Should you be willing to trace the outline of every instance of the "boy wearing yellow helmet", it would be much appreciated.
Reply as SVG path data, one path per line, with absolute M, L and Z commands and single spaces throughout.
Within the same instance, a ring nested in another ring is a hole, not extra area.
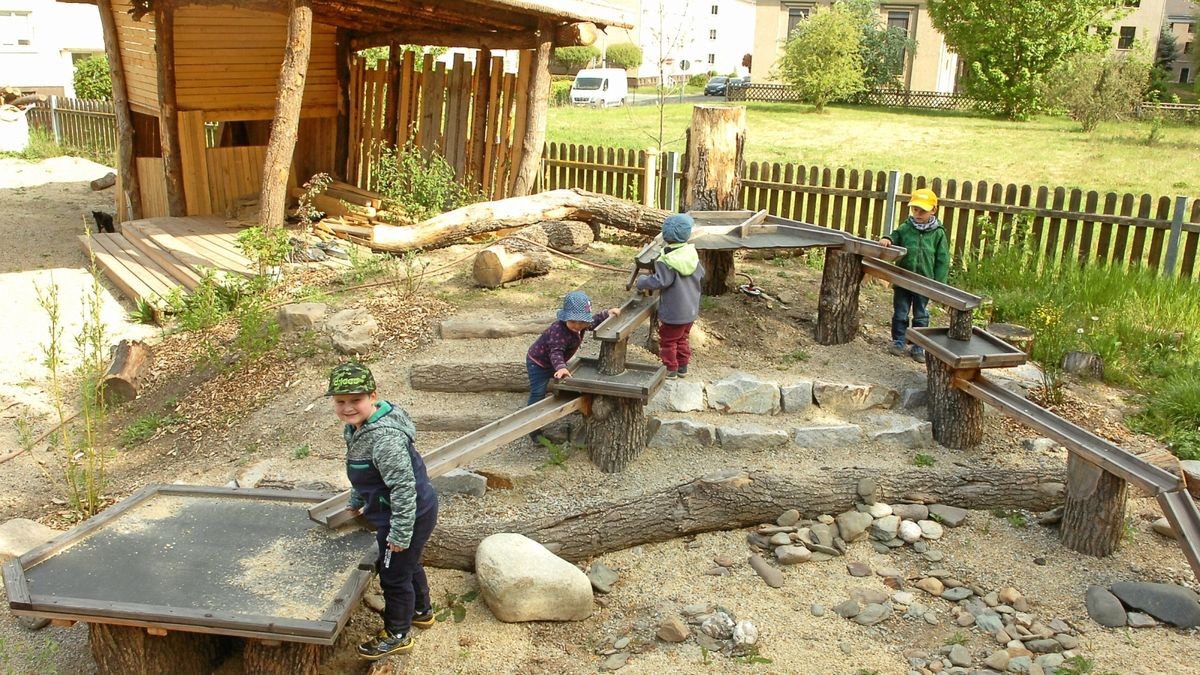
M 909 202 L 910 216 L 895 230 L 879 240 L 884 247 L 894 245 L 906 247 L 908 253 L 896 263 L 902 268 L 941 282 L 947 281 L 950 259 L 948 237 L 937 216 L 938 196 L 931 190 L 923 188 L 914 191 Z M 926 327 L 929 323 L 929 315 L 927 310 L 928 298 L 894 285 L 893 314 L 891 325 L 891 342 L 888 352 L 901 356 L 908 354 L 915 360 L 924 362 L 925 354 L 921 347 L 913 346 L 910 353 L 906 348 L 905 333 L 910 324 L 909 316 L 911 310 L 911 327 Z

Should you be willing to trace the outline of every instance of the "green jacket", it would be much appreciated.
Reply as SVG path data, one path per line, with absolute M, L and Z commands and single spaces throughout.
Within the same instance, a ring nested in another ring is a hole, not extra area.
M 923 232 L 917 229 L 910 217 L 899 227 L 884 238 L 889 239 L 893 244 L 907 249 L 906 255 L 895 263 L 900 267 L 940 282 L 947 282 L 950 263 L 948 236 L 938 220 L 932 229 Z

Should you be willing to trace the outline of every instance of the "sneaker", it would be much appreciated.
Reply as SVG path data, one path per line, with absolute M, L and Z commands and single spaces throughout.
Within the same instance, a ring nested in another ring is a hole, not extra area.
M 925 350 L 920 347 L 914 347 L 911 352 L 911 358 L 916 361 L 923 363 L 925 362 Z
M 903 344 L 899 343 L 892 343 L 888 348 L 888 352 L 895 356 L 904 356 L 909 355 Z
M 411 625 L 418 628 L 425 629 L 432 627 L 437 622 L 432 612 L 425 612 L 425 613 L 414 615 L 411 621 Z
M 688 364 L 683 364 L 678 367 L 677 374 L 679 378 L 686 378 L 688 371 Z
M 668 370 L 666 377 L 666 379 L 671 380 L 678 379 L 679 375 L 677 370 Z
M 412 651 L 414 644 L 413 639 L 405 633 L 391 633 L 385 629 L 380 631 L 375 637 L 359 645 L 358 652 L 361 658 L 372 661 L 380 659 L 390 655 L 401 654 L 406 654 Z

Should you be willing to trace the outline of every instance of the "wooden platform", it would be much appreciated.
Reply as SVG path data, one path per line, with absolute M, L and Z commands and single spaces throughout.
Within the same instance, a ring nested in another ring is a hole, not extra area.
M 177 287 L 187 292 L 195 288 L 209 269 L 219 274 L 233 274 L 249 277 L 256 273 L 255 264 L 242 253 L 237 244 L 237 237 L 242 229 L 225 225 L 224 219 L 217 217 L 161 217 L 123 222 L 116 234 L 91 234 L 78 237 L 84 252 L 95 255 L 97 265 L 114 285 L 133 301 L 144 300 L 157 309 L 165 309 L 165 298 Z M 311 264 L 337 269 L 349 267 L 349 261 L 329 257 L 326 261 Z

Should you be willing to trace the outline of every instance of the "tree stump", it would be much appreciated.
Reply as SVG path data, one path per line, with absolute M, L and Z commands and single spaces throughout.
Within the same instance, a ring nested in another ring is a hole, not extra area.
M 973 379 L 979 370 L 956 370 L 935 358 L 932 353 L 926 352 L 926 361 L 928 380 L 928 408 L 934 439 L 943 446 L 953 449 L 968 449 L 979 444 L 983 433 L 983 403 L 962 391 L 953 387 L 955 377 L 968 380 Z
M 616 342 L 604 342 L 601 347 L 598 363 L 598 370 L 600 374 L 609 375 L 618 375 L 624 372 L 626 368 L 627 346 L 627 339 Z
M 103 674 L 124 675 L 131 673 L 169 673 L 173 675 L 209 675 L 217 665 L 227 650 L 226 640 L 219 636 L 187 632 L 170 632 L 164 636 L 149 635 L 145 628 L 96 623 L 89 623 L 89 646 L 98 671 Z
M 1072 452 L 1068 456 L 1067 495 L 1060 530 L 1060 537 L 1063 545 L 1072 550 L 1092 556 L 1103 557 L 1111 554 L 1117 549 L 1124 533 L 1127 484 L 1125 480 L 1104 470 Z
M 826 257 L 819 294 L 818 317 L 815 333 L 815 338 L 819 344 L 826 345 L 844 344 L 852 341 L 858 330 L 858 312 L 860 287 L 863 276 L 862 257 L 839 249 L 826 249 Z
M 952 339 L 964 341 L 970 341 L 973 331 L 973 312 L 970 310 L 963 310 L 951 308 L 948 331 L 947 336 Z
M 554 258 L 542 248 L 524 241 L 509 239 L 505 239 L 482 250 L 475 256 L 472 273 L 473 278 L 477 285 L 487 288 L 496 288 L 506 283 L 524 278 L 545 275 L 550 271 Z
M 746 123 L 745 108 L 740 106 L 695 105 L 687 135 L 687 145 L 683 162 L 685 170 L 681 204 L 684 211 L 733 210 L 741 209 L 741 169 L 743 162 Z M 734 260 L 733 251 L 700 251 L 700 259 L 705 268 L 706 277 L 702 285 L 702 292 L 707 295 L 720 295 L 728 292 L 733 288 Z
M 622 472 L 646 445 L 647 426 L 644 405 L 640 400 L 605 396 L 593 396 L 590 414 L 586 419 L 586 436 L 589 458 L 597 468 L 606 473 Z
M 246 640 L 243 655 L 243 672 L 247 675 L 315 675 L 327 649 L 320 645 L 289 642 L 272 643 L 251 639 Z
M 1026 353 L 1028 355 L 1032 355 L 1035 338 L 1033 331 L 1023 326 L 1007 323 L 991 323 L 987 329 L 989 333 Z
M 102 379 L 101 390 L 105 401 L 109 406 L 132 400 L 137 396 L 139 381 L 144 367 L 151 359 L 151 352 L 142 341 L 122 339 L 116 347 L 112 363 Z
M 1077 351 L 1070 351 L 1063 355 L 1061 364 L 1063 371 L 1085 378 L 1102 379 L 1104 370 L 1103 360 L 1096 353 Z

